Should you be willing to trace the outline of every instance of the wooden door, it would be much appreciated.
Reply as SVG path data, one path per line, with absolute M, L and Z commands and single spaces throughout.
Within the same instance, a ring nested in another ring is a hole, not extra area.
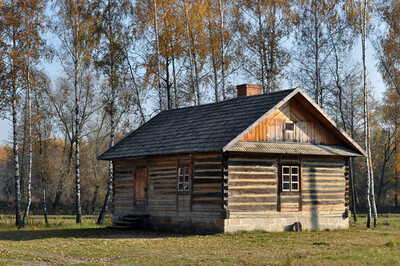
M 134 190 L 135 206 L 138 208 L 145 209 L 146 207 L 146 202 L 147 182 L 147 173 L 146 168 L 138 168 L 136 169 L 135 169 Z

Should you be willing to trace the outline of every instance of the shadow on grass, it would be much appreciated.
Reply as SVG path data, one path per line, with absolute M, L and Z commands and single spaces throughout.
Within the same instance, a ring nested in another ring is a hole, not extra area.
M 96 238 L 119 239 L 139 238 L 142 239 L 160 239 L 170 237 L 184 237 L 191 236 L 188 234 L 180 234 L 169 232 L 165 232 L 145 230 L 120 230 L 105 228 L 86 228 L 82 229 L 78 228 L 79 229 L 51 229 L 29 230 L 24 230 L 0 231 L 0 240 L 22 241 L 35 240 L 57 238 Z

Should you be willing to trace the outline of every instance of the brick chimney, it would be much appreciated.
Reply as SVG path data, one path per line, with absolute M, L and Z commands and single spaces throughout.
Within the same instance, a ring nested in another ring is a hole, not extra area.
M 252 84 L 241 84 L 243 85 L 239 85 L 235 88 L 237 88 L 237 96 L 247 96 L 258 95 L 262 94 L 263 90 L 263 86 L 262 85 Z

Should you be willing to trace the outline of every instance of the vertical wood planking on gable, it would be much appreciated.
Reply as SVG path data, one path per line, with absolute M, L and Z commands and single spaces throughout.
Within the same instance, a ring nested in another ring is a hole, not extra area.
M 243 141 L 261 141 L 282 142 L 287 141 L 292 142 L 322 144 L 339 145 L 341 144 L 333 134 L 327 130 L 325 126 L 315 119 L 311 113 L 303 109 L 302 105 L 298 103 L 295 99 L 293 99 L 274 112 L 268 117 L 262 121 L 245 135 L 240 139 Z M 286 138 L 285 126 L 287 122 L 294 123 L 294 129 L 293 138 Z

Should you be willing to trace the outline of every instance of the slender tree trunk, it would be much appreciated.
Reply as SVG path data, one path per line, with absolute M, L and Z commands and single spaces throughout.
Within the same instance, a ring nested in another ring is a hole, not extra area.
M 315 75 L 314 79 L 315 79 L 314 83 L 315 89 L 315 100 L 319 106 L 323 106 L 320 100 L 321 91 L 320 93 L 320 79 L 319 58 L 319 28 L 318 24 L 317 11 L 318 5 L 316 0 L 314 0 L 312 4 L 313 4 L 314 8 L 314 24 L 315 44 Z
M 221 88 L 223 100 L 226 100 L 226 91 L 225 72 L 225 49 L 224 30 L 224 13 L 223 0 L 219 0 L 219 4 L 220 22 L 220 27 L 221 47 L 221 80 L 222 84 Z
M 351 192 L 352 206 L 352 210 L 354 222 L 357 222 L 357 210 L 356 206 L 355 189 L 354 181 L 353 164 L 354 158 L 350 158 L 349 162 L 350 176 L 350 186 Z
M 16 77 L 13 78 L 12 102 L 12 113 L 13 135 L 13 147 L 14 167 L 15 189 L 15 205 L 16 221 L 16 225 L 18 228 L 21 224 L 21 189 L 20 184 L 21 180 L 20 179 L 18 150 L 17 133 L 17 97 L 16 93 L 17 87 Z
M 44 164 L 44 150 L 42 137 L 42 133 L 40 127 L 40 123 L 39 126 L 39 146 L 40 166 L 40 174 L 42 186 L 42 191 L 43 209 L 43 213 L 46 225 L 48 224 L 48 218 L 46 201 L 47 201 L 47 186 L 45 177 Z
M 213 48 L 213 36 L 214 38 L 213 31 L 212 22 L 210 18 L 209 17 L 208 21 L 209 43 L 211 48 L 210 54 L 211 52 L 211 60 L 214 86 L 214 94 L 215 102 L 219 102 L 218 80 L 218 74 L 216 58 L 215 51 Z
M 115 115 L 114 110 L 115 112 L 116 88 L 116 78 L 115 63 L 113 54 L 114 54 L 112 50 L 109 51 L 111 64 L 110 67 L 110 74 L 111 72 L 109 83 L 111 91 L 110 108 L 109 114 L 110 118 L 110 141 L 109 146 L 111 149 L 114 145 L 115 139 Z M 108 182 L 107 191 L 103 206 L 98 218 L 97 224 L 102 224 L 108 211 L 110 199 L 111 199 L 113 187 L 113 163 L 110 159 L 109 163 L 108 176 Z M 108 27 L 108 33 L 110 45 L 110 49 L 113 49 L 114 45 L 113 40 L 111 36 L 115 36 L 114 35 L 111 22 L 109 20 Z M 110 9 L 112 1 L 108 0 L 108 15 L 111 19 Z M 96 199 L 97 195 L 98 186 L 95 187 L 95 193 L 93 201 L 97 200 Z M 95 202 L 92 203 L 92 209 L 94 207 Z
M 264 38 L 263 29 L 262 10 L 262 6 L 261 5 L 262 1 L 260 0 L 259 1 L 258 9 L 259 7 L 258 14 L 258 24 L 260 37 L 259 44 L 260 54 L 261 74 L 261 81 L 263 89 L 263 93 L 267 92 L 266 91 L 265 76 L 265 69 L 266 51 L 265 42 Z
M 78 57 L 79 59 L 78 50 L 78 45 L 77 41 L 78 35 L 78 4 L 78 0 L 75 4 L 75 19 L 74 24 L 75 22 L 74 37 L 74 84 L 75 106 L 75 180 L 76 196 L 75 194 L 76 202 L 76 223 L 81 223 L 82 210 L 81 209 L 81 195 L 80 172 L 80 121 L 79 98 L 80 95 L 78 85 L 79 87 L 79 64 Z
M 166 75 L 166 80 L 167 98 L 167 105 L 168 110 L 171 110 L 172 108 L 172 104 L 171 87 L 172 85 L 170 81 L 170 71 L 169 67 L 170 65 L 170 61 L 169 57 L 166 57 L 165 67 Z
M 109 208 L 109 203 L 112 195 L 113 185 L 113 164 L 111 160 L 109 161 L 108 182 L 107 191 L 103 206 L 98 218 L 97 223 L 97 224 L 101 224 L 103 223 Z M 111 130 L 110 135 L 110 148 L 114 146 L 115 132 L 114 118 L 113 115 L 110 115 Z
M 128 54 L 125 54 L 126 60 L 127 63 L 129 68 L 129 72 L 131 76 L 132 81 L 134 85 L 135 95 L 136 95 L 137 103 L 141 119 L 141 124 L 143 124 L 146 122 L 144 112 L 141 103 L 140 95 L 136 81 L 132 65 L 127 55 Z
M 195 105 L 197 105 L 197 101 L 194 76 L 193 64 L 192 45 L 190 34 L 190 27 L 188 10 L 187 5 L 187 0 L 185 0 L 184 3 L 185 12 L 186 20 L 186 34 L 188 45 L 188 49 L 190 65 L 190 69 L 191 85 L 192 88 L 191 89 L 192 94 L 194 97 L 194 101 Z
M 161 69 L 160 54 L 159 35 L 158 28 L 157 9 L 157 4 L 156 0 L 153 0 L 154 10 L 154 27 L 156 39 L 156 43 L 157 63 L 157 83 L 159 98 L 159 103 L 160 111 L 164 110 L 163 109 L 162 98 L 161 77 Z
M 364 0 L 363 3 L 362 29 L 362 52 L 363 74 L 363 87 L 364 101 L 363 105 L 364 121 L 364 143 L 367 156 L 366 157 L 366 161 L 367 183 L 367 194 L 366 192 L 367 200 L 368 211 L 367 224 L 367 228 L 371 228 L 371 208 L 372 210 L 371 203 L 371 170 L 370 166 L 371 166 L 369 158 L 368 129 L 368 107 L 367 86 L 367 82 L 366 77 L 367 79 L 366 64 L 366 7 L 367 9 L 366 1 Z
M 371 198 L 372 212 L 374 220 L 374 222 L 373 226 L 376 227 L 377 225 L 377 218 L 378 220 L 377 214 L 377 210 L 375 196 L 375 186 L 373 169 L 372 158 L 371 150 L 370 137 L 370 127 L 368 123 L 367 127 L 368 133 L 368 151 L 370 174 L 371 175 L 370 178 L 371 186 L 370 184 L 371 192 Z
M 21 227 L 24 227 L 26 223 L 27 218 L 29 214 L 31 204 L 32 196 L 31 190 L 32 176 L 32 105 L 31 94 L 30 73 L 30 67 L 28 63 L 27 77 L 28 95 L 28 143 L 29 147 L 28 154 L 28 169 L 27 190 L 27 200 L 26 211 L 25 211 L 21 225 Z
M 269 54 L 267 69 L 267 93 L 272 92 L 273 88 L 273 84 L 274 76 L 273 76 L 275 65 L 275 60 L 276 34 L 275 23 L 276 25 L 275 17 L 276 19 L 276 1 L 271 4 L 273 5 L 270 16 L 273 17 L 273 20 L 269 26 L 271 28 L 270 30 L 270 34 L 268 44 L 268 56 Z
M 395 175 L 395 187 L 394 200 L 396 210 L 398 208 L 399 186 L 399 180 L 397 168 L 396 166 Z
M 197 61 L 197 53 L 194 48 L 193 50 L 193 54 L 194 66 L 195 78 L 195 82 L 196 94 L 195 92 L 196 100 L 196 105 L 200 105 L 201 103 L 200 99 L 200 95 L 199 74 L 198 66 Z
M 174 107 L 177 108 L 179 107 L 179 100 L 177 86 L 176 74 L 175 63 L 175 57 L 173 54 L 172 59 L 173 76 L 174 95 Z

